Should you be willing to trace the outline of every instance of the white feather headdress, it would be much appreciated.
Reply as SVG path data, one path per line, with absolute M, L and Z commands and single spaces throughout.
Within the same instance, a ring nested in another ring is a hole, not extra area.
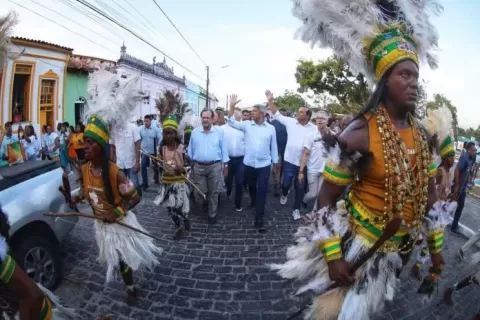
M 438 157 L 437 162 L 441 160 L 440 157 L 449 152 L 454 151 L 453 146 L 454 131 L 453 124 L 453 117 L 450 109 L 444 105 L 439 108 L 434 110 L 427 110 L 427 117 L 421 122 L 430 136 L 436 138 L 436 146 L 435 155 Z
M 118 74 L 102 69 L 101 69 L 90 74 L 89 78 L 88 87 L 89 98 L 85 112 L 85 123 L 93 115 L 101 119 L 109 126 L 111 131 L 121 127 L 130 122 L 132 113 L 139 102 L 140 102 L 144 95 L 139 89 L 139 77 L 123 78 Z
M 190 111 L 183 116 L 181 120 L 178 128 L 178 132 L 180 137 L 183 137 L 186 129 L 189 127 L 194 129 L 195 128 L 200 126 L 201 124 L 201 118 L 193 113 L 194 112 Z
M 18 21 L 16 12 L 10 12 L 9 14 L 3 17 L 0 17 L 0 70 L 2 70 L 5 64 L 5 60 L 7 59 L 9 54 L 8 49 L 8 45 L 10 42 L 10 38 L 14 27 Z
M 375 81 L 375 75 L 365 58 L 365 40 L 374 38 L 379 32 L 379 27 L 396 23 L 400 23 L 404 25 L 411 36 L 415 41 L 417 52 L 420 60 L 426 60 L 432 69 L 437 66 L 437 62 L 432 51 L 438 47 L 438 36 L 434 27 L 430 22 L 430 16 L 439 14 L 443 8 L 436 0 L 291 0 L 294 2 L 293 15 L 301 20 L 304 24 L 297 31 L 296 35 L 305 42 L 325 48 L 331 48 L 338 57 L 348 62 L 352 71 L 356 73 L 362 73 L 371 81 Z

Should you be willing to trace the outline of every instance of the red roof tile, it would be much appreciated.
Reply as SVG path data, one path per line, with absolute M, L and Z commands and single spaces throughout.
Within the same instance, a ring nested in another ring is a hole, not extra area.
M 40 40 L 28 39 L 29 38 L 19 37 L 12 37 L 10 38 L 14 41 L 17 40 L 30 42 L 33 43 L 41 44 L 54 47 L 60 49 L 62 49 L 68 51 L 73 51 L 73 49 L 71 48 L 66 47 Z

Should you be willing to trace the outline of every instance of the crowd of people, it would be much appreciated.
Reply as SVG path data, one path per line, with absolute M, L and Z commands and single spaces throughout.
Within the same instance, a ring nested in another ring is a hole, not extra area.
M 179 240 L 192 226 L 189 218 L 191 199 L 202 206 L 209 224 L 217 224 L 219 203 L 224 192 L 238 215 L 243 214 L 242 194 L 247 191 L 254 214 L 253 225 L 262 233 L 266 232 L 265 210 L 270 177 L 273 176 L 273 190 L 281 205 L 286 205 L 292 189 L 292 218 L 299 221 L 294 244 L 288 248 L 285 263 L 269 265 L 282 277 L 299 281 L 303 285 L 296 293 L 314 292 L 313 300 L 305 314 L 306 319 L 367 320 L 380 313 L 386 301 L 393 300 L 400 274 L 417 246 L 419 253 L 412 272 L 422 278 L 421 265 L 429 258 L 431 265 L 417 292 L 431 299 L 446 263 L 442 253 L 446 225 L 454 218 L 450 230 L 456 234 L 477 152 L 475 144 L 468 142 L 454 170 L 455 151 L 451 112 L 445 107 L 430 111 L 423 122 L 414 117 L 419 94 L 419 61 L 423 59 L 436 67 L 435 57 L 428 52 L 436 47 L 439 40 L 424 4 L 395 1 L 381 1 L 318 6 L 318 0 L 296 2 L 293 12 L 304 23 L 298 34 L 303 40 L 330 48 L 356 72 L 363 74 L 368 81 L 375 84 L 373 92 L 363 109 L 356 116 L 346 116 L 338 122 L 322 111 L 315 111 L 299 105 L 293 118 L 277 107 L 272 91 L 265 91 L 266 104 L 256 104 L 251 111 L 238 109 L 239 98 L 234 94 L 230 96 L 228 110 L 202 110 L 199 118 L 189 113 L 179 120 L 174 112 L 161 116 L 161 124 L 149 115 L 136 125 L 129 122 L 129 116 L 143 98 L 137 77 L 123 78 L 106 70 L 97 70 L 89 78 L 90 101 L 86 110 L 86 126 L 73 129 L 67 123 L 59 124 L 55 133 L 48 125 L 38 140 L 32 127 L 21 128 L 14 136 L 11 123 L 7 123 L 1 145 L 2 158 L 12 165 L 11 152 L 20 149 L 31 162 L 43 157 L 57 160 L 64 170 L 63 186 L 67 203 L 73 208 L 81 201 L 87 201 L 93 211 L 95 240 L 99 249 L 99 261 L 107 265 L 106 278 L 108 282 L 119 272 L 125 285 L 128 305 L 138 302 L 133 273 L 143 265 L 151 269 L 158 264 L 158 255 L 162 251 L 138 221 L 132 209 L 141 201 L 142 192 L 149 188 L 148 166 L 152 167 L 154 183 L 160 185 L 155 204 L 166 208 L 175 226 L 174 239 Z M 8 219 L 0 210 L 0 279 L 17 293 L 25 319 L 32 319 L 39 314 L 69 311 L 62 308 L 51 293 L 35 285 L 15 264 L 8 250 Z M 445 303 L 452 305 L 452 294 L 472 283 L 480 283 L 480 273 L 475 272 L 448 289 L 444 295 Z M 73 198 L 67 176 L 69 170 L 75 171 L 81 192 Z M 461 249 L 460 255 L 478 239 L 478 234 Z M 478 253 L 472 261 L 479 263 L 480 257 Z M 78 162 L 72 166 L 72 158 Z

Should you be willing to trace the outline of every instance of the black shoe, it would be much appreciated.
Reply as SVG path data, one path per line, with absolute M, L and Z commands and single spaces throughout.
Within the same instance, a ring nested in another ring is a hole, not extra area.
M 178 229 L 177 227 L 174 237 L 172 238 L 176 241 L 180 240 L 183 236 L 184 231 L 183 227 L 179 227 Z
M 142 189 L 145 190 L 146 190 L 150 187 L 147 185 L 142 185 Z
M 301 204 L 304 210 L 305 209 L 307 208 L 307 203 L 306 203 L 302 201 Z
M 255 208 L 256 204 L 255 202 L 251 202 L 250 204 L 250 208 L 253 208 L 251 209 Z
M 254 226 L 260 233 L 265 233 L 266 231 L 266 229 L 264 225 L 263 221 L 255 221 Z
M 160 185 L 159 180 L 157 180 L 153 183 L 156 185 Z
M 136 288 L 132 287 L 134 288 L 127 288 L 127 292 L 126 303 L 131 306 L 132 306 L 136 305 L 138 301 L 137 298 L 137 292 Z
M 278 184 L 275 184 L 274 187 L 274 197 L 279 197 L 280 195 L 279 188 Z
M 227 191 L 226 193 L 226 197 L 229 198 L 231 197 L 231 191 Z
M 457 235 L 461 235 L 461 234 L 458 229 L 458 227 L 456 228 L 451 228 L 450 231 L 455 234 Z
M 209 224 L 213 224 L 212 225 L 217 223 L 217 221 L 216 217 L 208 217 L 208 220 Z
M 184 222 L 185 230 L 188 231 L 192 228 L 191 227 L 189 219 L 185 219 Z
M 202 207 L 204 212 L 207 213 L 208 213 L 208 203 L 209 202 L 205 201 L 204 200 L 203 205 Z

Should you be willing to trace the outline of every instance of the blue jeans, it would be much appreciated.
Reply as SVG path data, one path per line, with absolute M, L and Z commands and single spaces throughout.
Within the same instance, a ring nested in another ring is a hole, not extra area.
M 451 225 L 451 229 L 454 230 L 458 227 L 458 223 L 460 218 L 463 211 L 464 206 L 467 193 L 465 187 L 464 190 L 462 190 L 457 200 L 458 205 L 455 213 L 453 221 Z
M 256 213 L 255 216 L 255 223 L 259 226 L 263 226 L 263 218 L 265 210 L 267 191 L 270 174 L 270 170 L 271 166 L 270 165 L 262 168 L 254 168 L 249 166 L 245 166 L 245 170 L 248 181 L 249 191 L 250 197 L 252 202 L 252 206 L 255 206 Z
M 138 174 L 134 172 L 134 168 L 130 168 L 126 169 L 121 169 L 128 179 L 134 184 L 135 188 L 139 189 L 140 185 Z
M 142 154 L 141 159 L 141 165 L 142 185 L 144 188 L 148 187 L 148 180 L 147 167 L 149 167 L 150 163 L 150 158 L 146 155 Z M 154 179 L 155 183 L 159 183 L 159 176 L 157 167 L 155 163 L 152 163 L 154 174 Z
M 292 184 L 292 181 L 294 181 L 295 194 L 295 199 L 293 209 L 296 210 L 301 208 L 302 200 L 304 196 L 306 187 L 305 185 L 306 179 L 304 179 L 304 183 L 299 183 L 298 178 L 298 174 L 300 167 L 292 164 L 284 160 L 283 174 L 282 191 L 282 196 L 287 196 L 290 188 Z M 304 177 L 308 176 L 307 175 L 306 168 L 304 170 Z
M 243 163 L 243 156 L 241 157 L 230 157 L 230 161 L 228 167 L 228 175 L 225 179 L 225 183 L 227 191 L 227 195 L 230 195 L 232 193 L 233 185 L 233 180 L 235 177 L 235 208 L 237 209 L 241 208 L 241 204 L 243 188 L 244 183 L 245 167 Z

